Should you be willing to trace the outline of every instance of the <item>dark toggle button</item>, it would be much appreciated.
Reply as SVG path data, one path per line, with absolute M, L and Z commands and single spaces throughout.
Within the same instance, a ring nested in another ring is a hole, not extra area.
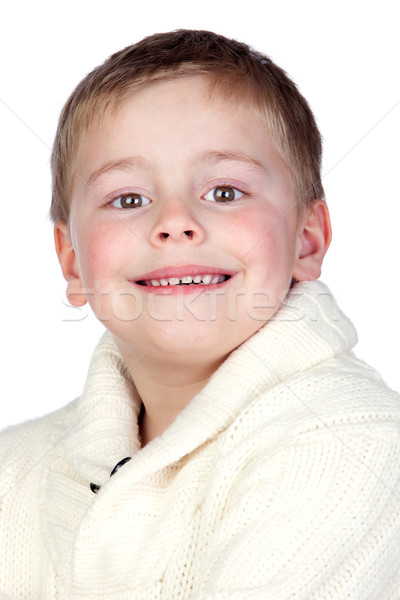
M 131 460 L 132 457 L 127 456 L 116 464 L 111 473 L 110 476 L 111 477 L 126 463 Z
M 129 461 L 133 457 L 125 457 L 125 458 L 118 462 L 113 469 L 110 475 L 111 478 L 123 465 Z M 94 483 L 90 483 L 90 488 L 92 492 L 96 494 L 99 490 L 102 487 L 99 485 Z

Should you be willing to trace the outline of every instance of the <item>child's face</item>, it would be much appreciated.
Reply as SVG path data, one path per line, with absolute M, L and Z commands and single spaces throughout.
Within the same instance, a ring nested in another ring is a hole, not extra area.
M 298 279 L 315 278 L 319 273 L 304 273 L 304 219 L 300 219 L 290 173 L 275 149 L 268 133 L 251 109 L 244 111 L 216 94 L 210 99 L 206 95 L 206 83 L 202 77 L 196 76 L 150 84 L 127 100 L 115 114 L 109 113 L 83 138 L 78 151 L 71 204 L 70 239 L 65 227 L 58 228 L 60 259 L 68 284 L 68 297 L 73 304 L 81 304 L 82 285 L 95 313 L 135 358 L 151 348 L 167 361 L 178 355 L 182 361 L 202 360 L 220 361 L 272 317 L 291 284 L 292 277 Z M 169 280 L 182 280 L 190 285 L 162 285 Z M 200 277 L 206 282 L 194 284 Z

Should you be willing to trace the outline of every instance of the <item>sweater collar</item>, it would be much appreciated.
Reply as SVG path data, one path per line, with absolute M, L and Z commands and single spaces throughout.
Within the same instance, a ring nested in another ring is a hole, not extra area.
M 352 348 L 357 340 L 353 325 L 337 306 L 329 289 L 322 282 L 305 282 L 294 285 L 275 317 L 232 353 L 210 379 L 203 389 L 178 416 L 168 429 L 139 452 L 138 428 L 137 421 L 141 403 L 129 373 L 110 333 L 104 335 L 94 353 L 86 384 L 65 439 L 65 451 L 74 468 L 87 480 L 102 484 L 107 480 L 115 464 L 126 456 L 133 456 L 137 477 L 174 463 L 226 428 L 252 399 L 299 373 Z

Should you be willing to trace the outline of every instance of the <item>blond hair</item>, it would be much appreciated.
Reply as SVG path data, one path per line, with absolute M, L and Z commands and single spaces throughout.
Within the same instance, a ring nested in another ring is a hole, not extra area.
M 277 149 L 292 175 L 300 208 L 324 196 L 320 173 L 322 149 L 321 137 L 310 107 L 293 82 L 281 68 L 274 64 L 270 58 L 254 50 L 245 44 L 208 31 L 188 30 L 179 30 L 172 32 L 152 35 L 114 54 L 82 80 L 68 99 L 61 113 L 53 148 L 51 161 L 52 175 L 52 200 L 50 214 L 52 220 L 68 223 L 70 198 L 74 173 L 74 161 L 79 143 L 84 132 L 88 131 L 94 119 L 101 117 L 107 109 L 118 107 L 121 102 L 147 82 L 180 76 L 198 74 L 204 75 L 210 80 L 210 93 L 217 89 L 228 97 L 237 99 L 245 104 L 255 106 L 271 134 Z

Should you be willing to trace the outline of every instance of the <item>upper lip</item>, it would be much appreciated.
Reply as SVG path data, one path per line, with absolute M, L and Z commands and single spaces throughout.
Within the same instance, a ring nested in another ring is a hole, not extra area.
M 134 279 L 135 282 L 157 279 L 155 280 L 163 279 L 176 278 L 181 279 L 186 276 L 207 275 L 217 274 L 232 276 L 236 273 L 231 270 L 217 267 L 202 265 L 184 265 L 180 266 L 169 266 L 145 273 Z

